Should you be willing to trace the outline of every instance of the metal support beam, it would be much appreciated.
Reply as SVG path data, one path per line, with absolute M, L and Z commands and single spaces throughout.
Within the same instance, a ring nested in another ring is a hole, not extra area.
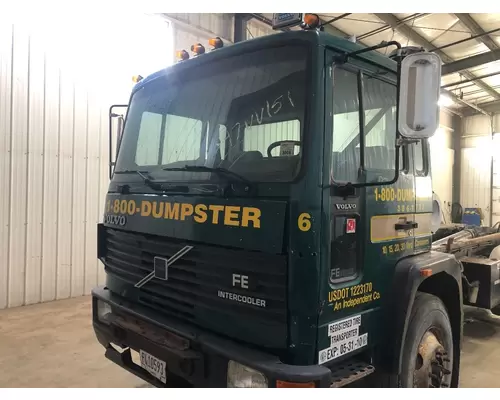
M 490 51 L 455 61 L 448 64 L 443 65 L 442 70 L 442 76 L 446 75 L 461 71 L 478 66 L 499 60 L 500 60 L 500 49 Z
M 323 26 L 323 31 L 334 36 L 336 36 L 344 38 L 348 38 L 352 36 L 330 24 L 327 24 Z M 324 23 L 326 22 L 325 20 L 320 18 L 320 23 Z
M 384 26 L 376 28 L 359 36 L 359 40 L 364 39 L 369 37 L 383 32 L 388 30 L 393 29 L 390 25 L 388 26 Z M 400 20 L 400 24 L 402 24 L 410 21 L 413 23 L 424 17 L 430 14 L 426 13 L 415 13 L 405 18 Z
M 416 32 L 410 27 L 404 24 L 401 24 L 399 19 L 392 14 L 376 13 L 375 16 L 376 16 L 391 27 L 405 36 L 410 40 L 426 49 L 430 50 L 434 47 L 429 41 Z M 500 99 L 500 94 L 488 85 L 481 81 L 476 81 L 475 84 L 496 99 Z M 435 53 L 438 54 L 444 63 L 443 68 L 442 75 L 447 75 L 444 71 L 449 64 L 455 64 L 454 60 L 441 50 L 436 50 Z M 469 79 L 475 78 L 475 75 L 465 70 L 462 74 Z M 467 67 L 461 69 L 464 70 L 471 67 Z M 463 61 L 461 60 L 457 62 Z
M 325 32 L 334 36 L 339 36 L 345 38 L 349 38 L 351 35 L 348 34 L 330 24 L 328 24 L 323 27 L 324 32 Z M 271 21 L 260 14 L 251 14 L 252 18 L 258 19 L 260 21 L 270 26 L 273 25 Z M 326 22 L 322 19 L 320 19 L 321 23 L 322 23 Z M 286 28 L 282 30 L 291 30 L 288 28 Z
M 472 103 L 462 99 L 452 93 L 445 90 L 441 90 L 441 93 L 449 97 L 456 103 L 463 105 L 464 107 L 468 107 L 473 109 L 478 112 L 482 113 L 482 114 L 490 116 L 492 114 L 478 106 Z
M 430 42 L 415 31 L 410 27 L 404 24 L 402 24 L 400 20 L 392 14 L 380 13 L 373 14 L 378 18 L 409 39 L 418 45 L 428 50 L 435 48 Z M 455 61 L 445 53 L 441 51 L 437 50 L 436 52 L 440 57 L 444 63 L 449 63 Z
M 464 116 L 464 114 L 459 110 L 461 109 L 457 109 L 450 107 L 446 107 L 440 106 L 441 109 L 453 114 L 456 116 L 463 118 Z
M 498 75 L 500 75 L 500 71 L 496 72 L 495 72 L 475 77 L 476 78 L 471 79 L 467 79 L 459 81 L 457 81 L 444 85 L 441 86 L 441 89 L 445 89 L 449 87 L 457 86 L 466 83 L 473 82 L 477 80 L 486 78 Z
M 487 102 L 478 104 L 478 105 L 481 109 L 486 111 L 490 114 L 493 114 L 500 113 L 500 100 L 494 100 L 496 101 Z M 461 110 L 464 111 L 464 116 L 468 116 L 476 114 L 475 113 L 475 112 L 471 110 L 472 111 L 466 110 Z
M 233 42 L 235 43 L 243 41 L 247 39 L 247 23 L 251 16 L 250 14 L 236 13 L 234 15 L 234 32 L 233 37 L 234 35 Z
M 477 35 L 477 39 L 484 44 L 491 50 L 499 49 L 499 47 L 496 43 L 479 25 L 469 14 L 465 13 L 456 13 L 455 15 L 465 27 L 471 31 L 473 35 Z

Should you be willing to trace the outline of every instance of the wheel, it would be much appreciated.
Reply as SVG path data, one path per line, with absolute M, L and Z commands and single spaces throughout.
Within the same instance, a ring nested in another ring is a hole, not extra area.
M 400 387 L 411 388 L 441 388 L 450 387 L 452 379 L 453 353 L 453 338 L 451 326 L 447 311 L 443 303 L 438 297 L 418 291 L 413 305 L 403 347 L 402 364 L 400 379 Z

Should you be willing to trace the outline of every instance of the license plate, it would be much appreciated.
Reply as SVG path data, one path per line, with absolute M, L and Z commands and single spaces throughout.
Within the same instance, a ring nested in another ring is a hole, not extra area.
M 166 362 L 163 361 L 140 349 L 140 359 L 141 367 L 148 371 L 152 375 L 161 381 L 161 382 L 166 383 Z

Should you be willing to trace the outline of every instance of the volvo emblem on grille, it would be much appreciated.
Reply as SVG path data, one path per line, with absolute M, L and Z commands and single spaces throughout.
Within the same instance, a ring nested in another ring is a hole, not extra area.
M 153 271 L 134 285 L 135 287 L 140 288 L 148 282 L 154 278 L 162 280 L 168 280 L 168 267 L 187 253 L 194 247 L 192 246 L 186 246 L 183 248 L 168 259 L 161 257 L 154 257 L 154 267 Z

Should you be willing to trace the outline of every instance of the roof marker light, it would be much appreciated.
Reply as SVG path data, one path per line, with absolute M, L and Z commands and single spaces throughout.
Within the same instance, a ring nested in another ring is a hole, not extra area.
M 190 57 L 189 53 L 185 50 L 179 50 L 181 51 L 177 51 L 176 54 L 178 61 L 179 62 L 184 61 L 189 59 Z
M 316 14 L 305 14 L 303 19 L 303 23 L 302 25 L 303 29 L 317 29 L 320 25 L 320 19 L 318 15 Z
M 208 42 L 211 47 L 213 47 L 212 51 L 213 50 L 218 49 L 223 47 L 224 44 L 221 38 L 220 37 L 216 37 L 214 38 L 210 38 Z
M 198 43 L 191 46 L 191 51 L 196 55 L 194 56 L 198 56 L 205 53 L 205 48 L 202 44 Z
M 132 81 L 135 83 L 141 82 L 140 81 L 144 78 L 140 75 L 136 75 L 132 77 Z

